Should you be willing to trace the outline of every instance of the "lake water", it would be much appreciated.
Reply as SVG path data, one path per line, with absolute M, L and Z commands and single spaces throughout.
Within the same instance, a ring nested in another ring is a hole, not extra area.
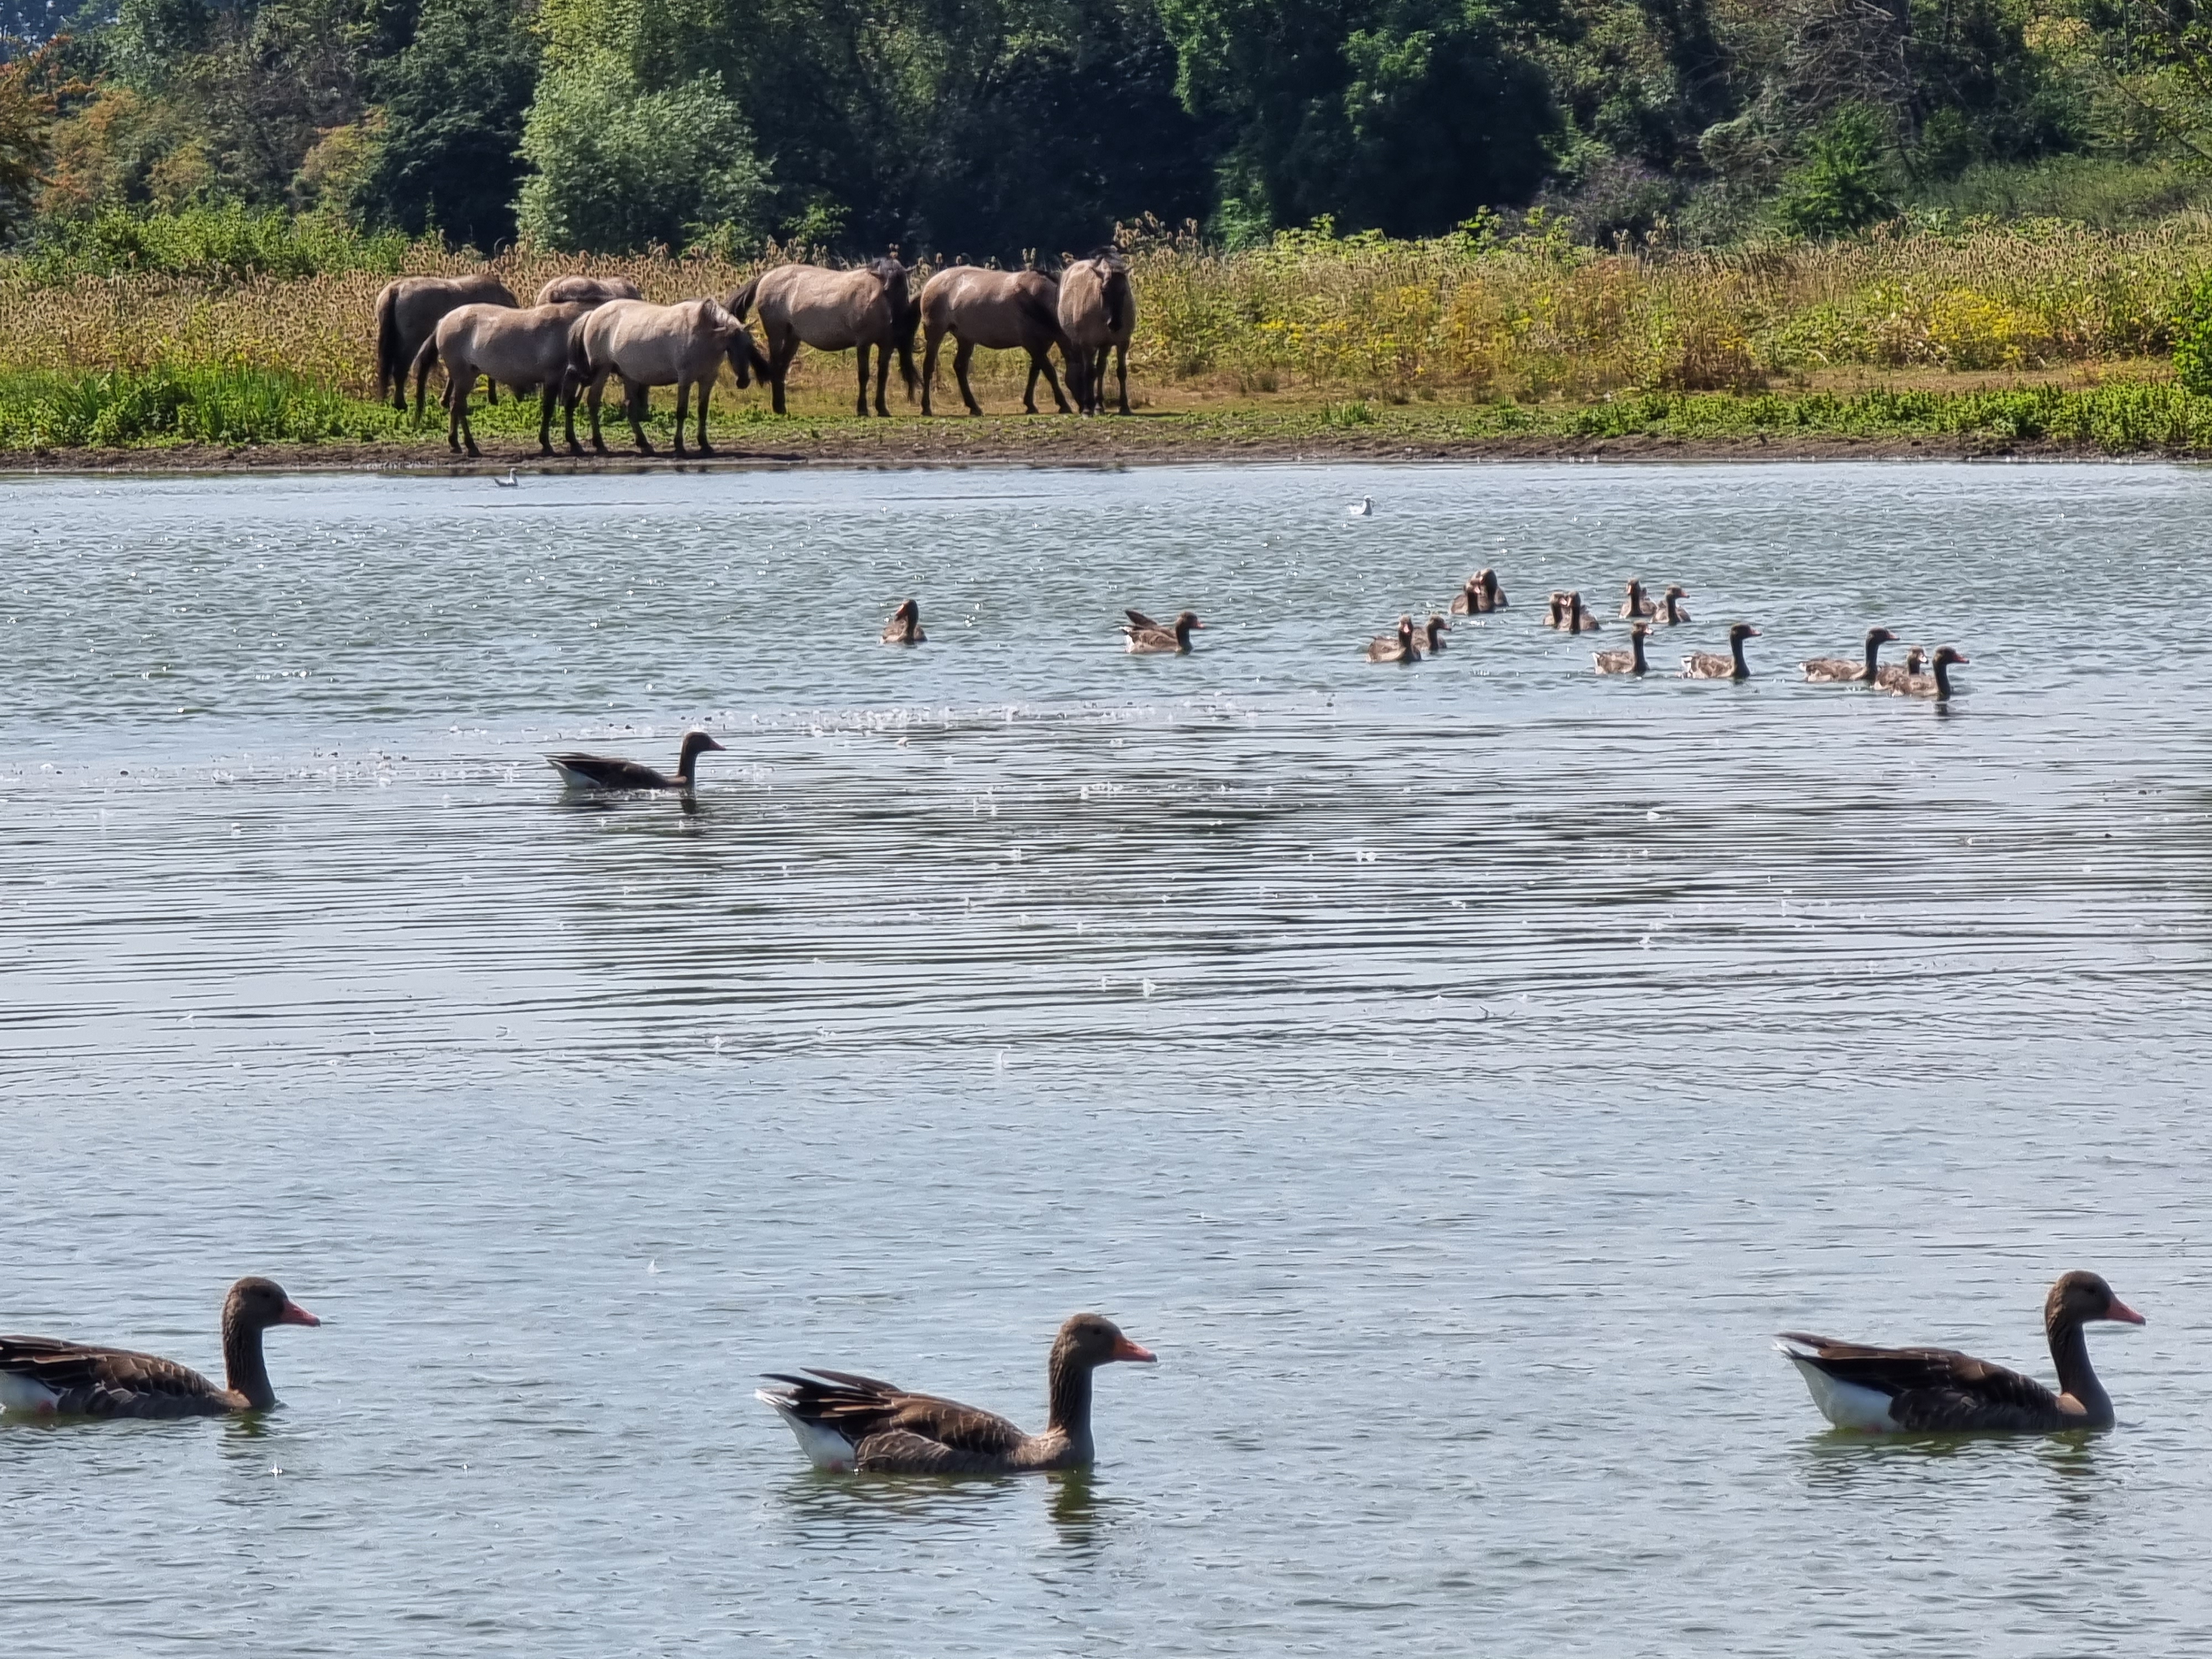
M 2212 1039 L 2212 814 L 2206 724 L 2212 472 L 2154 466 L 1498 466 L 672 474 L 536 478 L 18 479 L 0 486 L 0 1208 L 10 1232 L 0 1327 L 145 1346 L 215 1370 L 222 1288 L 265 1271 L 326 1322 L 269 1340 L 283 1409 L 256 1423 L 0 1425 L 0 1626 L 14 1650 L 147 1654 L 1854 1654 L 1960 1644 L 2008 1655 L 2201 1652 L 2212 1505 L 2212 1269 L 2203 1087 Z M 842 1365 L 1042 1420 L 1044 1349 L 1079 1309 L 1111 1316 L 1162 1363 L 1101 1372 L 1091 1479 L 908 1482 L 817 1475 L 752 1389 L 760 1370 Z M 2051 1279 L 2094 1267 L 2150 1322 L 2092 1338 L 2120 1427 L 2094 1439 L 1878 1443 L 1827 1432 L 1771 1333 L 1952 1343 L 2048 1377 L 2039 1311 Z M 1628 575 L 1687 586 L 1695 624 L 1655 639 L 1655 665 L 1756 622 L 1747 685 L 1600 680 L 1579 642 L 1537 626 L 1545 591 L 1575 585 L 1610 612 Z M 1851 651 L 1873 622 L 1972 657 L 1951 708 L 1796 683 L 1798 657 Z M 543 754 L 579 745 L 667 763 L 689 722 L 720 733 L 697 799 L 565 804 Z M 1360 644 L 1492 563 L 1514 604 L 1412 671 L 1367 665 Z M 1124 605 L 1207 619 L 1188 659 L 1124 656 L 1115 626 Z M 931 636 L 911 653 L 872 643 L 908 592 Z

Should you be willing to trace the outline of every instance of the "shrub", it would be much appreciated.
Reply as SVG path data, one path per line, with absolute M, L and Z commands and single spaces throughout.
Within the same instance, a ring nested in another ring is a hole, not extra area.
M 2187 391 L 2198 395 L 2212 396 L 2212 274 L 2208 274 L 2199 280 L 2175 318 L 2172 331 L 2174 341 L 2172 359 L 2179 383 Z
M 1863 105 L 1850 105 L 1835 112 L 1810 142 L 1806 162 L 1786 179 L 1775 208 L 1778 222 L 1790 234 L 1815 240 L 1846 235 L 1892 216 L 1896 210 L 1890 191 L 1890 173 L 1885 155 L 1888 136 L 1881 113 Z

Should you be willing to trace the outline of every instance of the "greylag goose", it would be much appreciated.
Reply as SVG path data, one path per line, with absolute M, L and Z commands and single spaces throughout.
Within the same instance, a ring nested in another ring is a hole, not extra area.
M 1441 653 L 1446 647 L 1441 635 L 1449 631 L 1449 625 L 1442 615 L 1431 613 L 1421 630 L 1420 647 L 1425 654 L 1434 655 Z
M 1683 678 L 1695 679 L 1727 679 L 1739 681 L 1747 678 L 1750 673 L 1743 655 L 1743 642 L 1748 638 L 1759 636 L 1759 630 L 1748 623 L 1738 623 L 1729 631 L 1729 654 L 1725 656 L 1707 653 L 1692 653 L 1683 658 Z
M 1882 688 L 1896 695 L 1947 701 L 1954 693 L 1948 672 L 1953 665 L 1966 665 L 1971 660 L 1948 645 L 1938 648 L 1929 660 L 1930 673 L 1925 675 L 1911 674 L 1900 680 L 1882 682 Z
M 1133 609 L 1126 611 L 1127 621 L 1123 629 L 1127 641 L 1126 650 L 1132 653 L 1188 653 L 1191 648 L 1190 631 L 1205 628 L 1194 612 L 1186 610 L 1180 612 L 1170 624 L 1161 624 L 1145 614 Z
M 231 1286 L 222 1308 L 222 1331 L 226 1376 L 222 1388 L 178 1362 L 140 1352 L 40 1337 L 0 1335 L 0 1409 L 109 1418 L 166 1419 L 267 1410 L 277 1403 L 264 1361 L 263 1331 L 279 1324 L 317 1327 L 319 1319 L 290 1301 L 280 1286 L 266 1278 L 247 1276 Z
M 1366 647 L 1367 660 L 1377 663 L 1409 664 L 1419 661 L 1421 654 L 1416 633 L 1410 615 L 1401 616 L 1395 634 L 1376 636 Z
M 672 777 L 646 765 L 623 759 L 574 752 L 550 756 L 549 763 L 561 775 L 565 786 L 573 790 L 615 791 L 692 790 L 697 759 L 701 752 L 725 749 L 704 730 L 688 731 L 682 741 L 676 775 Z
M 1926 672 L 1928 653 L 1924 647 L 1917 645 L 1910 648 L 1905 665 L 1882 665 L 1878 667 L 1875 678 L 1876 686 L 1886 690 L 1900 690 L 1908 680 Z
M 1493 570 L 1486 567 L 1469 578 L 1465 588 L 1452 599 L 1450 609 L 1453 615 L 1486 615 L 1506 607 L 1506 602 Z
M 1888 1349 L 1841 1342 L 1803 1333 L 1782 1333 L 1777 1347 L 1796 1365 L 1822 1414 L 1837 1427 L 1881 1431 L 1990 1431 L 2038 1434 L 2114 1426 L 2114 1407 L 2091 1366 L 2082 1326 L 2095 1320 L 2143 1325 L 2144 1317 L 2118 1301 L 2100 1275 L 2079 1270 L 2060 1277 L 2045 1298 L 2045 1325 L 2059 1385 L 2057 1395 L 2030 1377 L 1959 1352 L 1938 1348 Z
M 1629 620 L 1651 617 L 1658 614 L 1658 603 L 1646 594 L 1639 580 L 1632 579 L 1627 581 L 1625 599 L 1619 614 L 1620 618 Z
M 906 1392 L 887 1382 L 839 1371 L 810 1369 L 806 1376 L 769 1374 L 783 1389 L 757 1390 L 757 1397 L 778 1410 L 808 1458 L 819 1469 L 895 1474 L 1006 1474 L 1085 1468 L 1096 1459 L 1091 1422 L 1094 1370 L 1112 1362 L 1155 1363 L 1155 1354 L 1127 1339 L 1113 1323 L 1097 1314 L 1073 1316 L 1060 1327 L 1048 1359 L 1048 1414 L 1046 1430 L 1032 1436 L 1003 1416 L 939 1398 Z
M 1578 590 L 1568 592 L 1565 610 L 1559 625 L 1565 631 L 1577 634 L 1601 630 L 1602 624 L 1599 618 L 1586 608 Z
M 1564 590 L 1554 590 L 1548 595 L 1546 615 L 1541 624 L 1546 628 L 1556 629 L 1564 628 L 1569 594 Z
M 1823 684 L 1877 684 L 1879 677 L 1878 653 L 1882 644 L 1893 641 L 1896 636 L 1886 628 L 1878 627 L 1869 629 L 1865 637 L 1863 659 L 1825 656 L 1806 660 L 1801 665 L 1807 681 Z
M 1688 623 L 1692 617 L 1680 602 L 1686 596 L 1686 590 L 1678 586 L 1670 585 L 1665 590 L 1657 605 L 1654 618 L 1662 625 L 1673 626 Z
M 1629 674 L 1641 676 L 1646 673 L 1645 642 L 1649 629 L 1648 624 L 1641 620 L 1632 624 L 1630 649 L 1624 651 L 1601 651 L 1595 653 L 1595 672 L 1601 675 Z
M 910 598 L 902 601 L 883 629 L 879 637 L 880 642 L 903 645 L 912 645 L 925 642 L 927 637 L 920 623 L 918 603 Z

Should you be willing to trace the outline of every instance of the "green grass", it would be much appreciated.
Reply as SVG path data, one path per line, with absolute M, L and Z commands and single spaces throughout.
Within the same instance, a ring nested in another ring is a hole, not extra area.
M 82 219 L 43 218 L 35 223 L 27 251 L 9 261 L 33 282 L 52 284 L 87 276 L 103 277 L 146 274 L 217 282 L 239 282 L 263 276 L 295 279 L 361 270 L 396 276 L 410 250 L 410 240 L 402 233 L 365 233 L 337 218 L 273 210 L 257 211 L 231 204 L 157 214 L 112 207 Z
M 2064 156 L 2032 163 L 1987 163 L 1972 167 L 1954 179 L 1931 181 L 1916 191 L 1915 206 L 1964 218 L 1989 218 L 2002 221 L 2061 221 L 2107 232 L 2140 229 L 2176 215 L 2212 208 L 2212 179 L 2164 162 L 2137 162 L 2086 156 Z
M 379 438 L 397 432 L 399 418 L 390 411 L 283 371 L 240 367 L 160 364 L 148 369 L 78 373 L 26 371 L 0 372 L 0 448 L 124 447 L 190 443 L 245 445 Z

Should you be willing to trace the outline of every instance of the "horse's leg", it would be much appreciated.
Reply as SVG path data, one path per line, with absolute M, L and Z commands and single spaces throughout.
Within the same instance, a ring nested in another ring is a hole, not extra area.
M 969 368 L 975 348 L 971 343 L 962 338 L 957 348 L 954 366 L 956 376 L 964 404 L 971 415 L 981 416 L 983 411 L 973 394 L 969 377 Z
M 674 430 L 674 453 L 678 459 L 684 459 L 687 453 L 685 447 L 685 428 L 690 412 L 690 399 L 691 383 L 688 379 L 679 378 L 676 385 L 677 402 Z
M 1126 343 L 1116 342 L 1114 348 L 1119 381 L 1119 414 L 1128 416 L 1132 412 L 1128 399 L 1127 358 L 1127 347 Z M 1102 381 L 1104 370 L 1103 353 L 1102 355 L 1100 370 Z
M 583 387 L 580 379 L 571 368 L 563 373 L 562 384 L 566 442 L 570 455 L 580 455 L 582 452 L 576 437 L 574 419 L 576 405 Z
M 867 400 L 867 387 L 869 343 L 864 340 L 856 343 L 855 349 L 858 378 L 858 392 L 856 400 L 856 416 L 865 418 L 869 413 Z
M 1073 412 L 1062 391 L 1059 378 L 1052 364 L 1048 349 L 1034 355 L 1030 387 L 1034 388 L 1036 372 L 1041 371 L 1054 395 L 1058 410 L 1061 415 Z M 1079 371 L 1071 367 L 1071 374 L 1079 374 Z M 1032 405 L 1030 412 L 1036 412 Z
M 610 369 L 601 368 L 595 374 L 591 382 L 588 396 L 592 442 L 594 452 L 604 456 L 609 453 L 602 435 L 601 426 L 601 409 L 604 388 Z
M 877 416 L 888 419 L 889 414 L 886 398 L 888 375 L 893 348 L 891 343 L 886 340 L 876 343 L 877 369 L 875 404 Z
M 652 455 L 657 453 L 644 434 L 641 414 L 649 414 L 650 387 L 632 386 L 625 380 L 625 410 L 632 426 L 637 448 L 645 454 Z M 681 434 L 679 427 L 678 443 L 680 447 Z
M 1024 404 L 1026 414 L 1035 415 L 1038 412 L 1034 399 L 1034 389 L 1039 375 L 1039 360 L 1035 353 L 1031 353 L 1030 365 L 1024 397 Z
M 933 330 L 927 332 L 921 393 L 922 412 L 926 418 L 933 414 L 932 396 L 943 336 L 940 331 Z
M 553 453 L 550 440 L 550 427 L 557 390 L 550 380 L 541 389 L 540 456 L 550 456 Z
M 787 374 L 799 344 L 795 332 L 786 332 L 780 337 L 771 334 L 772 410 L 778 416 L 786 414 L 786 388 Z
M 715 453 L 708 439 L 708 399 L 717 376 L 711 374 L 700 382 L 698 386 L 696 453 L 702 456 L 710 456 Z

